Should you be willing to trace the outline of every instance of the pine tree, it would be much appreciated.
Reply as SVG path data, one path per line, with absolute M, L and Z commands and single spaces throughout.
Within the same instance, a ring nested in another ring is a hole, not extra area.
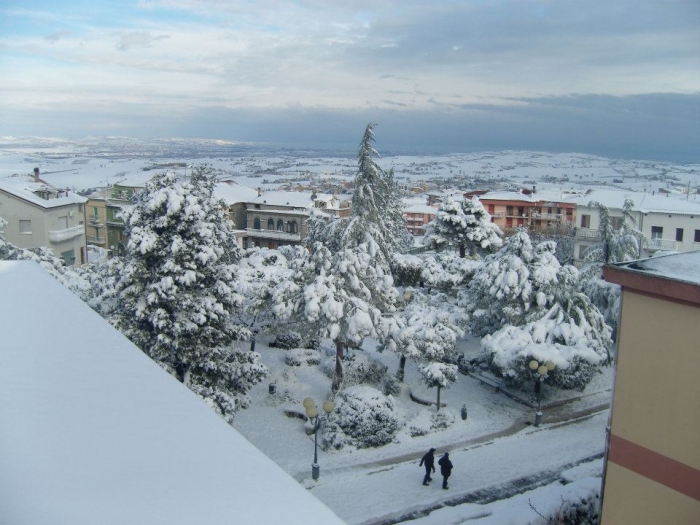
M 459 249 L 460 257 L 465 257 L 468 249 L 470 255 L 482 255 L 492 252 L 503 244 L 502 233 L 496 224 L 491 222 L 491 217 L 476 196 L 456 203 L 450 196 L 442 203 L 435 217 L 428 225 L 426 229 L 426 239 L 429 244 L 436 248 L 449 244 L 456 244 Z
M 333 254 L 322 243 L 318 243 L 310 254 L 300 258 L 291 265 L 297 270 L 291 280 L 279 284 L 272 294 L 275 314 L 281 319 L 293 323 L 312 335 L 332 339 L 336 345 L 336 376 L 333 388 L 338 388 L 343 378 L 342 362 L 345 346 L 358 347 L 366 337 L 382 337 L 382 312 L 394 311 L 397 294 L 391 275 L 381 265 L 373 264 L 373 255 L 365 244 Z
M 248 406 L 247 391 L 267 375 L 267 369 L 260 362 L 258 354 L 236 347 L 236 342 L 248 338 L 250 334 L 246 327 L 233 322 L 232 314 L 240 308 L 242 297 L 234 290 L 235 263 L 240 257 L 223 204 L 213 197 L 214 178 L 205 166 L 195 169 L 189 182 L 178 182 L 173 174 L 158 174 L 135 196 L 135 205 L 123 211 L 129 242 L 117 288 L 117 307 L 112 311 L 111 320 L 128 338 L 164 368 L 201 397 L 230 423 L 236 410 Z

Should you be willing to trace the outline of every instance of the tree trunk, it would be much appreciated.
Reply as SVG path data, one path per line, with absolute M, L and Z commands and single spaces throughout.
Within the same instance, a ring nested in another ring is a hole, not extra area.
M 440 407 L 440 396 L 441 386 L 438 385 L 437 388 L 437 411 L 439 411 Z
M 460 244 L 459 247 L 459 252 L 460 258 L 465 258 L 466 256 L 466 249 L 464 244 Z
M 404 381 L 405 371 L 406 358 L 405 356 L 401 356 L 400 358 L 398 372 L 397 370 L 396 376 L 399 382 L 403 382 Z
M 343 381 L 343 369 L 342 360 L 344 356 L 344 345 L 342 341 L 337 340 L 335 341 L 336 347 L 336 355 L 335 372 L 335 376 L 332 383 L 332 389 L 334 392 L 338 390 Z

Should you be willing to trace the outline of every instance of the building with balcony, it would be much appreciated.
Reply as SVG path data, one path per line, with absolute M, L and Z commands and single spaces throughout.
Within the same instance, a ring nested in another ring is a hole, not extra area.
M 700 399 L 700 353 L 698 349 L 700 328 L 700 250 L 607 266 L 603 270 L 605 280 L 620 285 L 622 290 L 614 389 L 604 467 L 601 525 L 653 525 L 664 523 L 679 525 L 693 525 L 700 522 L 700 411 L 697 404 Z
M 40 179 L 38 168 L 33 176 L 24 176 L 7 178 L 0 181 L 0 214 L 8 223 L 4 230 L 4 238 L 9 242 L 21 248 L 47 247 L 68 266 L 76 266 L 87 263 L 85 217 L 85 205 L 87 199 L 69 190 L 56 188 Z
M 437 207 L 432 206 L 422 203 L 406 203 L 404 210 L 404 215 L 408 232 L 415 236 L 420 236 L 425 235 L 425 226 L 434 219 L 438 211 Z
M 308 227 L 307 222 L 312 210 L 332 216 L 339 216 L 340 210 L 340 201 L 332 195 L 301 192 L 272 191 L 263 193 L 246 203 L 247 223 L 244 247 L 265 247 L 273 249 L 283 245 L 291 245 L 300 244 L 308 235 Z
M 635 227 L 641 231 L 647 239 L 639 255 L 641 259 L 661 251 L 684 252 L 700 250 L 700 201 L 688 198 L 663 194 L 628 192 L 616 190 L 590 190 L 584 194 L 572 197 L 571 202 L 576 205 L 577 218 L 575 231 L 576 241 L 574 252 L 575 262 L 580 265 L 588 248 L 600 241 L 598 233 L 599 223 L 598 207 L 591 205 L 597 201 L 608 208 L 613 229 L 619 229 L 622 221 L 622 212 L 625 200 L 630 199 L 634 202 L 632 216 L 636 223 Z
M 524 227 L 536 232 L 565 233 L 572 231 L 576 218 L 576 205 L 567 201 L 567 194 L 560 191 L 547 190 L 543 191 L 536 191 L 534 187 L 533 190 L 523 190 L 519 192 L 509 191 L 501 191 L 487 192 L 479 197 L 480 201 L 491 216 L 493 221 L 507 236 L 519 227 Z

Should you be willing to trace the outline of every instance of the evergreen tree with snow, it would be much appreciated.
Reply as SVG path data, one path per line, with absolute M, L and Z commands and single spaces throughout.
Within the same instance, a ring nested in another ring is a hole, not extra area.
M 396 377 L 403 382 L 405 366 L 407 359 L 418 361 L 442 361 L 452 359 L 457 339 L 465 334 L 462 326 L 466 324 L 467 318 L 463 309 L 456 307 L 449 302 L 446 295 L 441 293 L 422 294 L 414 292 L 404 310 L 387 320 L 387 335 L 379 350 L 389 349 L 399 355 L 399 366 Z
M 449 244 L 458 245 L 460 257 L 464 258 L 468 250 L 471 255 L 482 255 L 493 252 L 503 244 L 501 230 L 491 221 L 491 217 L 476 196 L 456 202 L 450 196 L 442 203 L 435 217 L 426 227 L 426 241 L 432 246 L 436 248 Z
M 440 398 L 441 389 L 449 387 L 453 383 L 457 381 L 457 377 L 458 369 L 456 365 L 439 362 L 430 362 L 419 369 L 423 380 L 429 388 L 437 387 L 437 409 L 439 412 L 441 403 Z
M 343 381 L 343 360 L 345 347 L 359 347 L 366 337 L 383 338 L 382 312 L 394 312 L 397 295 L 391 275 L 382 265 L 375 263 L 374 255 L 367 245 L 363 244 L 332 254 L 324 244 L 318 243 L 312 252 L 291 263 L 296 272 L 290 280 L 280 283 L 273 292 L 273 310 L 279 319 L 291 323 L 312 335 L 332 339 L 336 345 L 336 373 L 333 386 L 336 390 Z
M 129 243 L 117 287 L 117 304 L 109 320 L 148 355 L 202 398 L 230 424 L 237 410 L 248 405 L 247 391 L 267 375 L 267 369 L 260 361 L 258 354 L 239 347 L 236 342 L 249 338 L 250 332 L 245 326 L 235 323 L 233 316 L 241 306 L 242 298 L 235 288 L 235 263 L 241 258 L 223 203 L 213 197 L 215 179 L 204 165 L 194 170 L 189 182 L 178 181 L 173 173 L 158 173 L 135 197 L 135 204 L 123 211 Z

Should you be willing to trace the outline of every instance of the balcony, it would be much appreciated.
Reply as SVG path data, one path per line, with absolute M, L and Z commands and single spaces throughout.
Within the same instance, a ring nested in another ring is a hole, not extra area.
M 99 228 L 104 226 L 104 225 L 100 220 L 99 218 L 92 217 L 88 219 L 88 221 L 89 225 L 93 227 Z
M 538 212 L 532 212 L 532 218 L 536 219 L 552 221 L 559 221 L 563 220 L 563 214 L 542 213 Z
M 124 227 L 124 223 L 123 219 L 120 218 L 115 216 L 110 217 L 108 216 L 106 220 L 107 225 L 112 226 L 120 227 Z
M 580 239 L 584 239 L 595 240 L 597 241 L 601 239 L 600 235 L 597 229 L 583 228 L 576 228 L 576 237 Z
M 261 230 L 249 228 L 246 231 L 248 238 L 268 239 L 284 241 L 301 242 L 301 235 L 299 232 L 293 233 L 286 232 L 278 230 Z
M 82 224 L 76 226 L 60 230 L 50 231 L 48 233 L 50 242 L 55 243 L 60 243 L 80 236 L 85 234 L 85 226 Z
M 668 250 L 673 251 L 677 251 L 678 247 L 678 242 L 674 240 L 657 238 L 653 238 L 647 240 L 644 247 L 649 251 Z
M 99 237 L 88 235 L 86 237 L 87 244 L 94 245 L 102 246 L 106 243 L 106 239 L 103 237 Z
M 494 218 L 502 218 L 505 216 L 504 212 L 500 211 L 498 212 L 490 213 L 490 215 Z

